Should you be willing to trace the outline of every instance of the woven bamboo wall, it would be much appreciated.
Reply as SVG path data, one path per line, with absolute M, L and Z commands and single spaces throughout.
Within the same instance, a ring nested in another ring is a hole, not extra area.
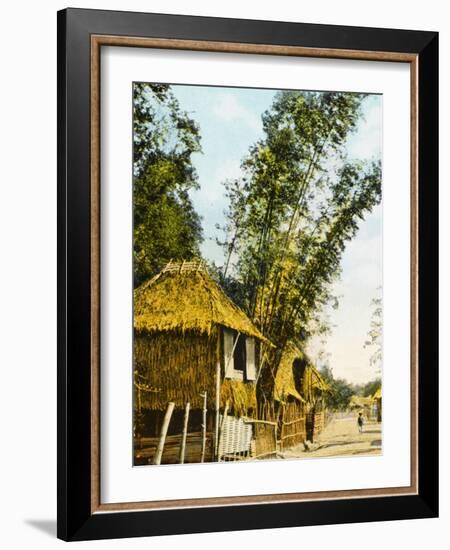
M 237 418 L 232 416 L 226 416 L 225 421 L 221 415 L 220 420 L 220 424 L 222 427 L 219 440 L 219 460 L 235 460 L 244 458 L 248 458 L 251 454 L 251 445 L 253 437 L 253 432 L 252 425 L 241 418 Z
M 297 402 L 291 402 L 283 405 L 280 415 L 280 450 L 284 450 L 304 442 L 306 438 L 306 417 L 303 403 Z
M 308 412 L 306 416 L 306 437 L 308 441 L 314 442 L 323 429 L 324 425 L 324 412 L 320 411 L 318 412 L 313 410 Z
M 254 427 L 255 437 L 255 453 L 256 457 L 268 456 L 276 453 L 277 449 L 277 436 L 276 425 L 267 423 L 255 423 Z

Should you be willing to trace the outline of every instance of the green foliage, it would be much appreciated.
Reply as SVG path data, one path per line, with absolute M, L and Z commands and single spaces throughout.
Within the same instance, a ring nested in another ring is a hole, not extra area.
M 289 341 L 303 342 L 320 323 L 320 312 L 323 306 L 332 301 L 331 284 L 339 276 L 341 259 L 347 242 L 355 236 L 360 222 L 381 199 L 381 169 L 379 163 L 349 162 L 345 156 L 347 138 L 355 129 L 361 114 L 363 95 L 345 93 L 279 92 L 272 106 L 263 116 L 265 137 L 253 146 L 242 164 L 243 177 L 226 184 L 230 202 L 224 246 L 227 252 L 227 259 L 222 275 L 223 280 L 233 293 L 233 297 L 254 320 L 261 330 L 277 346 L 261 375 L 261 384 L 267 386 L 268 394 L 273 388 L 273 379 L 281 354 Z
M 327 405 L 329 409 L 336 411 L 345 411 L 349 406 L 351 398 L 356 392 L 354 386 L 343 379 L 335 379 L 331 367 L 325 366 L 319 371 L 329 385 L 331 389 L 327 397 Z
M 377 378 L 371 381 L 370 381 L 363 386 L 362 391 L 362 396 L 366 397 L 370 397 L 371 396 L 380 388 L 381 388 L 381 378 Z
M 198 186 L 196 173 L 192 161 L 192 154 L 201 151 L 199 129 L 196 124 L 180 107 L 169 86 L 164 84 L 135 83 L 133 87 L 133 163 L 134 179 L 133 183 L 134 249 L 134 282 L 135 286 L 157 273 L 170 259 L 177 260 L 189 259 L 199 255 L 199 244 L 202 239 L 201 219 L 194 210 L 188 191 Z

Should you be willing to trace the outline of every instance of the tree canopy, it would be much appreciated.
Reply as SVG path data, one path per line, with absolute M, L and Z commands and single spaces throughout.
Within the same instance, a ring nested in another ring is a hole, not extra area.
M 133 90 L 133 235 L 134 281 L 135 287 L 159 271 L 170 259 L 181 260 L 199 255 L 199 245 L 202 239 L 201 219 L 193 207 L 189 191 L 198 187 L 197 175 L 192 160 L 192 155 L 201 151 L 199 127 L 191 117 L 182 110 L 169 85 L 161 84 L 134 83 Z
M 275 350 L 266 350 L 270 357 L 261 371 L 260 385 L 264 394 L 270 399 L 278 363 L 288 342 L 303 343 L 320 323 L 320 309 L 332 299 L 331 284 L 339 274 L 342 255 L 347 242 L 355 236 L 360 222 L 381 199 L 381 168 L 378 162 L 364 163 L 346 159 L 347 140 L 358 124 L 365 95 L 333 92 L 289 92 L 278 92 L 272 105 L 263 115 L 264 137 L 251 147 L 242 164 L 242 177 L 227 183 L 230 205 L 225 229 L 227 237 L 223 243 L 228 256 L 222 273 L 222 283 L 255 322 L 263 333 L 276 345 Z

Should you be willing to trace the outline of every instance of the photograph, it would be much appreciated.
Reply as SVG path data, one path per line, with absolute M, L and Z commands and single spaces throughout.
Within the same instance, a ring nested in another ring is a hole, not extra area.
M 151 13 L 106 9 L 65 8 L 58 11 L 57 24 L 57 343 L 57 537 L 68 542 L 209 533 L 256 532 L 307 526 L 305 544 L 315 544 L 319 526 L 331 526 L 326 544 L 337 545 L 332 530 L 349 524 L 344 543 L 362 538 L 378 548 L 381 522 L 368 538 L 369 523 L 439 517 L 438 298 L 438 119 L 439 33 L 433 29 L 433 16 L 419 19 L 401 9 L 375 21 L 331 3 L 326 21 L 321 11 L 291 12 L 221 14 L 205 4 L 194 13 Z M 30 266 L 30 253 L 41 254 L 42 246 L 20 248 L 18 252 Z M 12 269 L 17 278 L 29 271 Z
M 383 301 L 383 94 L 357 91 L 248 88 L 134 81 L 131 86 L 132 129 L 133 287 L 133 364 L 129 382 L 133 398 L 133 424 L 132 465 L 138 467 L 161 465 L 262 460 L 294 460 L 382 455 Z

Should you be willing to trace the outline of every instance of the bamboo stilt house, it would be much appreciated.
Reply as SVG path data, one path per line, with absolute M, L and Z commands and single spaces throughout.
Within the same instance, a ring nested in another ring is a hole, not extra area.
M 205 404 L 207 411 L 207 429 L 209 436 L 215 436 L 214 446 L 218 447 L 219 415 L 226 409 L 232 416 L 252 416 L 256 409 L 256 382 L 260 342 L 267 341 L 245 313 L 228 298 L 217 284 L 212 280 L 201 262 L 184 262 L 180 263 L 170 263 L 155 277 L 137 288 L 134 295 L 134 329 L 135 411 L 145 417 L 141 431 L 146 431 L 146 435 L 157 436 L 162 417 L 169 401 L 173 402 L 175 407 L 168 434 L 180 432 L 183 411 L 187 402 L 190 403 L 190 431 L 202 430 Z M 142 381 L 141 387 L 135 383 L 137 379 Z

